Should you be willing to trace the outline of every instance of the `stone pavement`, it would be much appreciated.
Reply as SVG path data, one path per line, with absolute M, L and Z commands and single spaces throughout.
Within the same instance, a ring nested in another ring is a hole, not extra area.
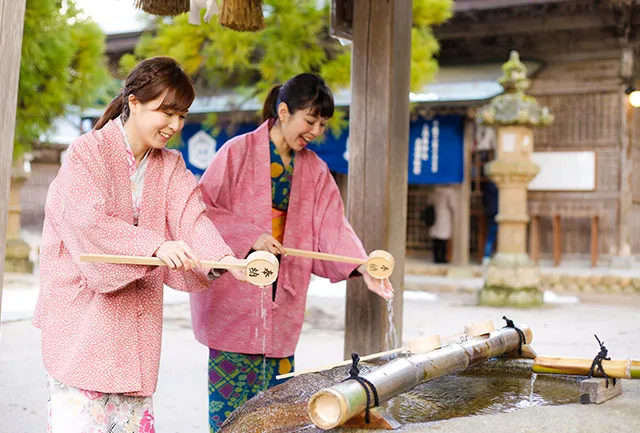
M 492 319 L 496 326 L 502 326 L 502 315 L 531 326 L 534 334 L 533 346 L 539 354 L 574 357 L 593 357 L 598 349 L 593 333 L 604 340 L 613 359 L 640 359 L 640 295 L 628 294 L 577 293 L 571 296 L 549 292 L 548 300 L 553 302 L 538 310 L 501 309 L 475 306 L 473 289 L 460 290 L 456 283 L 454 290 L 444 291 L 438 289 L 436 277 L 422 276 L 407 276 L 407 285 L 413 284 L 422 291 L 404 291 L 403 341 L 436 333 L 448 335 L 461 331 L 466 323 Z M 3 322 L 0 331 L 0 433 L 33 433 L 43 431 L 46 413 L 46 388 L 39 347 L 39 331 L 32 327 L 29 320 L 37 291 L 37 278 L 7 275 L 3 303 Z M 207 432 L 207 393 L 206 372 L 207 350 L 194 341 L 190 327 L 189 310 L 185 294 L 167 290 L 166 297 L 163 348 L 158 389 L 155 398 L 158 433 L 186 433 Z M 598 431 L 639 432 L 637 410 L 640 406 L 640 384 L 635 381 L 624 381 L 625 393 L 623 397 L 596 407 L 576 405 L 528 408 L 511 413 L 463 418 L 422 426 L 408 426 L 404 431 L 491 432 L 585 432 Z M 296 357 L 296 365 L 299 370 L 323 366 L 343 360 L 345 284 L 332 285 L 323 280 L 313 279 L 309 294 L 306 319 Z M 467 280 L 472 287 L 479 279 L 473 276 Z
M 617 294 L 640 295 L 640 267 L 628 269 L 619 269 L 607 267 L 590 268 L 585 266 L 584 262 L 574 262 L 564 266 L 554 267 L 550 262 L 546 261 L 541 264 L 541 290 L 550 290 L 556 293 L 579 294 Z M 408 257 L 406 261 L 406 274 L 408 278 L 408 283 L 404 288 L 420 290 L 425 287 L 424 280 L 420 277 L 428 277 L 429 286 L 431 291 L 475 291 L 482 287 L 483 266 L 473 265 L 462 267 L 435 265 L 420 258 Z

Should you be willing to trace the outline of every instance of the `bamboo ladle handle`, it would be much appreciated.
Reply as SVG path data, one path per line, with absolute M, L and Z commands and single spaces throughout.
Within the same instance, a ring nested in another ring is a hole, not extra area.
M 277 279 L 279 267 L 277 258 L 271 253 L 264 251 L 257 251 L 250 254 L 242 263 L 236 264 L 232 264 L 206 260 L 200 260 L 201 267 L 215 269 L 243 269 L 248 282 L 255 285 L 260 286 L 270 285 Z M 166 266 L 165 262 L 156 257 L 116 255 L 88 254 L 80 254 L 80 261 L 84 262 L 103 263 L 159 266 Z
M 285 255 L 301 257 L 322 260 L 356 264 L 361 265 L 365 265 L 366 272 L 374 278 L 381 279 L 389 278 L 393 271 L 395 265 L 395 261 L 393 257 L 389 252 L 382 250 L 376 250 L 370 253 L 368 258 L 364 259 L 332 254 L 291 248 L 285 247 Z
M 366 264 L 368 260 L 351 257 L 312 251 L 291 248 L 285 247 L 285 255 L 308 258 L 322 260 L 358 264 Z

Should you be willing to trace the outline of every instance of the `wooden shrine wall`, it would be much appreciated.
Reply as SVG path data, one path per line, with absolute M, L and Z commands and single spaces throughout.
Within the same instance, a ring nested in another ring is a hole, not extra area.
M 540 250 L 543 257 L 551 255 L 553 241 L 552 222 L 553 214 L 561 215 L 562 240 L 561 245 L 563 258 L 587 258 L 590 252 L 591 238 L 591 218 L 597 215 L 599 219 L 599 229 L 598 250 L 600 255 L 607 256 L 616 254 L 619 204 L 618 193 L 620 186 L 620 152 L 621 118 L 623 111 L 624 94 L 621 90 L 619 75 L 620 59 L 559 61 L 546 65 L 533 80 L 530 93 L 542 104 L 550 107 L 555 115 L 555 121 L 552 126 L 536 130 L 534 137 L 535 151 L 593 151 L 596 155 L 596 187 L 594 192 L 555 192 L 531 191 L 529 197 L 529 208 L 531 215 L 540 215 Z

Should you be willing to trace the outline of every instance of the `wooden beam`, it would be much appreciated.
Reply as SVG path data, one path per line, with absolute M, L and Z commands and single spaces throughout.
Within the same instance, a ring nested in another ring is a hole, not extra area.
M 454 12 L 463 12 L 477 10 L 489 9 L 508 8 L 520 6 L 561 3 L 572 2 L 576 0 L 456 0 Z
M 345 357 L 349 358 L 351 351 L 363 355 L 383 351 L 399 344 L 402 339 L 402 289 L 404 273 L 406 234 L 409 122 L 410 61 L 411 51 L 412 0 L 354 0 L 352 64 L 352 100 L 350 110 L 350 154 L 348 184 L 348 215 L 357 233 L 363 241 L 366 250 L 383 249 L 391 252 L 395 258 L 396 264 L 392 282 L 396 294 L 393 302 L 396 342 L 387 341 L 387 333 L 393 329 L 389 322 L 387 305 L 383 299 L 367 290 L 361 279 L 350 280 L 348 284 L 345 323 Z
M 26 0 L 0 0 L 0 52 L 3 58 L 0 64 L 0 102 L 0 129 L 3 133 L 0 142 L 0 278 L 0 310 L 1 312 L 6 235 L 9 195 L 11 180 L 11 170 L 13 151 L 20 65 L 25 8 Z
M 330 32 L 332 37 L 345 39 L 348 40 L 352 40 L 353 10 L 354 4 L 354 0 L 332 0 L 331 9 Z
M 592 14 L 590 15 L 564 16 L 550 16 L 543 18 L 538 17 L 522 18 L 517 18 L 499 21 L 491 20 L 486 21 L 460 22 L 454 19 L 434 30 L 435 35 L 439 41 L 454 39 L 471 39 L 485 37 L 493 37 L 499 35 L 531 34 L 535 35 L 560 31 L 572 31 L 590 29 L 596 30 L 616 25 L 613 15 L 604 15 Z

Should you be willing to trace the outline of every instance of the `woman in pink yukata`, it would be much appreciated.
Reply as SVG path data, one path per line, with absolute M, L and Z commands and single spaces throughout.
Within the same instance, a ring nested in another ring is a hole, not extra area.
M 275 376 L 293 371 L 293 357 L 303 322 L 308 285 L 312 273 L 335 282 L 362 275 L 368 288 L 386 299 L 393 297 L 393 290 L 388 280 L 375 280 L 356 265 L 285 256 L 283 246 L 363 258 L 368 255 L 344 215 L 343 203 L 338 189 L 327 166 L 315 153 L 305 148 L 307 144 L 323 135 L 327 120 L 334 115 L 333 95 L 320 76 L 312 74 L 302 74 L 271 90 L 263 109 L 264 123 L 252 132 L 233 138 L 220 149 L 201 179 L 202 190 L 209 215 L 237 256 L 244 257 L 254 250 L 262 250 L 281 255 L 279 277 L 272 287 L 262 290 L 224 276 L 212 284 L 212 290 L 191 294 L 192 319 L 197 340 L 210 348 L 209 365 L 209 395 L 210 429 L 215 432 L 234 409 L 259 392 L 278 383 Z
M 128 76 L 123 90 L 110 104 L 94 129 L 73 142 L 58 175 L 51 184 L 47 199 L 41 251 L 41 288 L 33 324 L 41 329 L 43 362 L 49 379 L 49 433 L 154 432 L 152 397 L 156 387 L 160 357 L 163 309 L 163 284 L 184 291 L 206 290 L 209 286 L 208 269 L 199 268 L 199 258 L 205 258 L 230 263 L 239 263 L 206 213 L 200 190 L 193 175 L 187 170 L 179 152 L 165 149 L 168 140 L 182 129 L 185 116 L 195 96 L 195 90 L 190 79 L 172 58 L 160 57 L 142 61 Z M 168 267 L 159 267 L 79 262 L 81 253 L 116 254 L 159 257 Z M 234 271 L 227 273 L 242 280 L 242 272 Z

